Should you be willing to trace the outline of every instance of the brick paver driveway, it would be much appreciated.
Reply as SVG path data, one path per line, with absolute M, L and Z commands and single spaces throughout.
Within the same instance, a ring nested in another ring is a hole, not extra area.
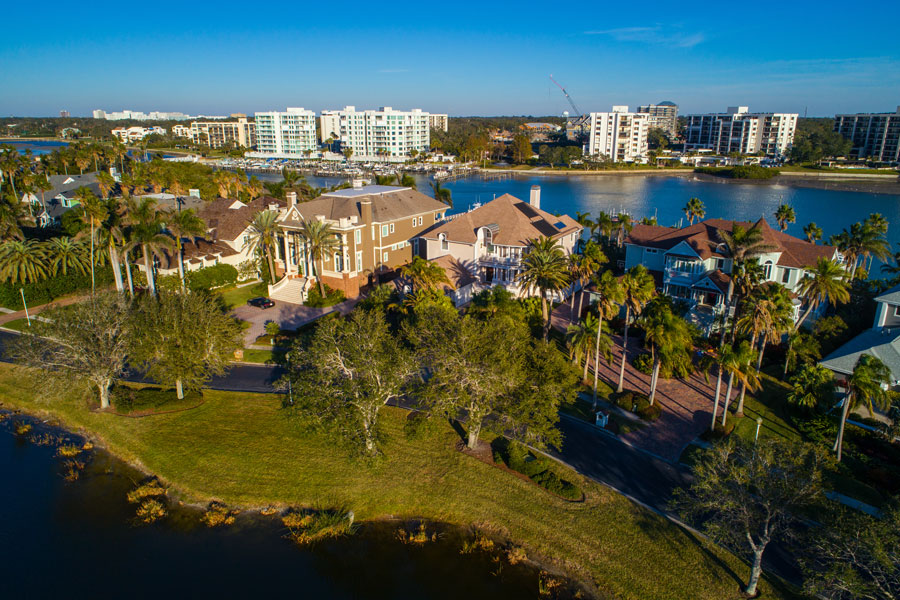
M 703 373 L 695 373 L 685 380 L 676 379 L 668 380 L 660 379 L 657 387 L 656 400 L 661 406 L 662 412 L 659 419 L 639 430 L 620 436 L 622 440 L 670 461 L 676 461 L 687 444 L 710 426 L 715 389 L 715 377 L 707 384 Z M 630 336 L 623 388 L 649 394 L 649 377 L 637 371 L 631 364 L 631 360 L 642 351 L 639 341 Z M 613 360 L 610 365 L 601 357 L 599 376 L 615 389 L 618 380 L 621 357 L 621 336 L 613 336 Z M 551 321 L 554 328 L 564 331 L 569 323 L 569 308 L 567 303 L 554 309 Z M 720 397 L 720 410 L 724 399 Z
M 351 299 L 328 308 L 316 308 L 278 301 L 274 301 L 276 306 L 266 309 L 245 305 L 239 306 L 233 309 L 232 314 L 240 319 L 251 323 L 251 327 L 244 331 L 244 343 L 245 347 L 254 343 L 256 339 L 265 334 L 265 324 L 270 321 L 276 321 L 282 330 L 295 330 L 327 314 L 337 311 L 345 315 L 351 311 L 359 299 Z

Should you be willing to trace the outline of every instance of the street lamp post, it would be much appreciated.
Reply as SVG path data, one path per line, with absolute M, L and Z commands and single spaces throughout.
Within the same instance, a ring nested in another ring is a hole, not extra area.
M 24 292 L 24 288 L 20 288 L 20 292 L 22 299 L 27 321 L 28 326 L 30 327 L 30 317 L 28 311 L 27 304 L 25 298 Z
M 763 418 L 761 417 L 756 418 L 757 425 L 755 437 L 755 444 L 758 439 L 760 428 L 763 422 Z

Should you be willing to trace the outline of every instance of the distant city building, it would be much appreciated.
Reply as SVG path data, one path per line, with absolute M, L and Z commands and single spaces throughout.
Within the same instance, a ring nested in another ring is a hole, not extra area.
M 354 106 L 348 106 L 341 110 L 322 111 L 320 119 L 320 137 L 324 141 L 330 137 L 339 142 L 343 150 L 351 149 L 353 153 L 352 158 L 359 160 L 402 160 L 407 158 L 413 150 L 420 152 L 428 152 L 430 145 L 430 114 L 418 109 L 407 111 L 394 110 L 390 107 L 383 107 L 376 110 L 357 111 Z
M 194 119 L 202 117 L 209 119 L 224 119 L 224 116 L 212 116 L 204 115 L 192 116 L 179 112 L 170 112 L 152 111 L 148 113 L 137 111 L 126 110 L 113 112 L 107 112 L 100 109 L 92 111 L 93 119 L 118 120 L 147 120 L 152 121 L 185 120 Z
M 449 118 L 447 114 L 429 114 L 429 125 L 431 129 L 435 129 L 440 130 L 445 132 L 448 131 Z
M 237 146 L 249 148 L 256 146 L 256 123 L 244 117 L 234 121 L 191 122 L 190 133 L 193 143 L 206 145 L 214 149 L 219 148 L 230 142 Z
M 150 127 L 146 128 L 138 126 L 127 128 L 120 128 L 114 129 L 110 132 L 123 142 L 132 142 L 140 140 L 150 135 L 156 134 L 161 135 L 166 135 L 167 132 L 165 128 L 159 127 Z
M 172 127 L 171 132 L 174 137 L 191 137 L 191 127 L 182 125 L 176 125 Z
M 852 142 L 851 156 L 855 158 L 863 158 L 885 162 L 900 162 L 900 107 L 899 105 L 895 113 L 873 113 L 841 114 L 835 116 L 834 131 L 839 133 Z
M 62 118 L 69 118 L 70 116 L 70 112 L 66 110 L 63 110 L 59 111 L 59 117 Z
M 677 132 L 677 122 L 678 106 L 670 101 L 665 101 L 658 104 L 651 104 L 638 107 L 637 113 L 642 114 L 648 114 L 650 118 L 648 124 L 649 128 L 658 128 L 664 130 L 670 137 L 674 138 Z
M 589 139 L 587 144 L 584 148 L 585 155 L 597 157 L 604 156 L 613 162 L 645 162 L 648 152 L 648 135 L 650 115 L 628 112 L 628 106 L 613 106 L 611 112 L 591 113 L 589 125 Z
M 781 156 L 787 154 L 792 145 L 797 124 L 798 114 L 790 113 L 750 113 L 747 106 L 728 107 L 727 112 L 692 115 L 686 116 L 687 122 L 685 133 L 685 150 L 707 149 L 723 155 L 731 153 L 750 154 L 762 153 L 768 156 Z
M 285 112 L 255 112 L 256 145 L 258 154 L 281 158 L 298 158 L 307 157 L 317 151 L 316 135 L 315 112 L 301 108 L 288 107 Z

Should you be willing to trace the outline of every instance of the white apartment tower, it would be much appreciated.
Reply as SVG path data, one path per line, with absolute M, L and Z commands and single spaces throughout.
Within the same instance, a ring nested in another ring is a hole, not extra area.
M 425 152 L 430 148 L 430 129 L 429 114 L 419 109 L 408 111 L 395 110 L 390 107 L 383 107 L 376 110 L 357 111 L 354 106 L 348 106 L 341 110 L 323 111 L 320 118 L 321 138 L 324 142 L 330 137 L 341 144 L 342 149 L 352 149 L 354 159 L 369 160 L 403 160 L 409 157 L 412 151 Z
M 841 114 L 834 116 L 834 130 L 852 141 L 851 156 L 886 162 L 900 162 L 900 105 L 895 113 L 875 113 Z
M 303 158 L 309 156 L 317 151 L 315 113 L 306 109 L 288 107 L 285 112 L 259 112 L 255 113 L 257 153 L 276 158 Z
M 685 150 L 706 149 L 722 155 L 733 153 L 746 154 L 764 154 L 768 156 L 781 156 L 786 155 L 792 145 L 799 114 L 781 113 L 750 113 L 747 106 L 728 107 L 726 113 L 717 113 L 688 115 L 685 131 Z
M 430 128 L 447 132 L 448 128 L 449 121 L 448 114 L 433 114 L 429 114 L 429 122 Z
M 645 162 L 648 152 L 648 135 L 650 117 L 648 114 L 630 113 L 627 106 L 613 106 L 611 112 L 590 113 L 589 140 L 584 149 L 585 155 L 594 156 L 604 156 L 613 162 Z

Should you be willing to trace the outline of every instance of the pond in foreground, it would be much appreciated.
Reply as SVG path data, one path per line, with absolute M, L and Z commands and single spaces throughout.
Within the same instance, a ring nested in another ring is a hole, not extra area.
M 520 563 L 514 566 L 482 552 L 460 553 L 466 532 L 445 527 L 439 541 L 421 545 L 405 544 L 397 539 L 398 523 L 365 524 L 354 536 L 302 548 L 285 538 L 285 529 L 275 517 L 240 515 L 235 526 L 211 529 L 199 523 L 195 512 L 172 509 L 167 519 L 148 526 L 133 526 L 135 507 L 126 501 L 126 494 L 142 476 L 103 452 L 91 452 L 79 479 L 68 483 L 63 477 L 63 462 L 53 445 L 43 446 L 13 432 L 15 417 L 0 423 L 0 544 L 0 598 L 50 597 L 93 598 L 223 597 L 228 598 L 288 595 L 301 598 L 358 599 L 466 598 L 515 599 L 538 598 L 538 571 Z

